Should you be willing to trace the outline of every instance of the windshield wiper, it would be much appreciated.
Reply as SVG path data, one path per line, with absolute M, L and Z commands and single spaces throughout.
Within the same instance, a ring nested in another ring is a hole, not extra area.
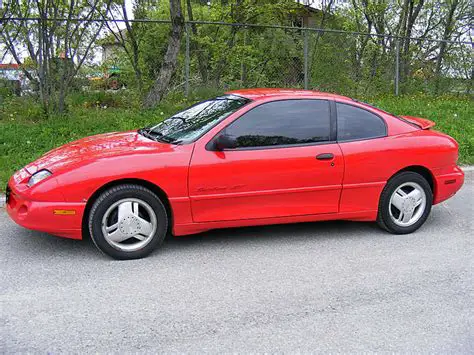
M 158 132 L 154 132 L 157 136 L 154 138 L 158 141 L 164 142 L 165 143 L 176 144 L 180 144 L 181 142 L 181 140 L 168 136 L 161 134 L 163 133 Z
M 150 128 L 143 128 L 138 130 L 138 133 L 144 136 L 145 137 L 155 141 L 173 144 L 178 144 L 182 141 L 165 135 L 164 135 L 160 132 L 156 132 L 154 131 Z
M 137 132 L 145 137 L 156 141 L 155 137 L 150 133 L 151 131 L 151 129 L 149 128 L 142 128 L 137 131 Z
M 186 119 L 182 117 L 178 116 L 174 116 L 170 117 L 164 120 L 167 121 L 165 120 L 170 120 L 175 119 L 180 120 L 184 123 L 186 123 Z

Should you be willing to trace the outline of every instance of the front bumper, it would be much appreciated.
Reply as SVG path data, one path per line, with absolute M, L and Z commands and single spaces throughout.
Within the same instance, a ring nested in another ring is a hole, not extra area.
M 6 210 L 9 216 L 19 225 L 28 229 L 40 231 L 67 238 L 76 239 L 82 239 L 82 219 L 86 203 L 52 202 L 36 201 L 18 189 L 15 182 L 12 177 L 9 182 L 7 188 L 7 193 Z

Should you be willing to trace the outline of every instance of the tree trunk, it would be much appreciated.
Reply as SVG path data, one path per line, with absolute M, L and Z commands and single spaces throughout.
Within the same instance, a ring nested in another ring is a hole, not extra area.
M 121 9 L 125 23 L 129 40 L 132 48 L 132 53 L 131 57 L 132 67 L 134 71 L 139 93 L 141 96 L 143 93 L 143 82 L 141 70 L 139 64 L 139 47 L 137 39 L 135 35 L 134 29 L 132 27 L 128 18 L 127 9 L 124 1 L 121 5 Z M 122 41 L 124 49 L 126 48 L 125 41 Z
M 44 28 L 44 21 L 39 19 L 38 32 L 38 67 L 39 89 L 39 93 L 43 111 L 45 115 L 49 115 L 49 98 L 48 81 L 49 73 L 47 73 L 45 69 L 48 67 L 46 60 L 47 56 L 45 53 L 45 47 L 44 42 L 46 39 Z
M 411 60 L 410 51 L 411 37 L 414 26 L 420 12 L 424 5 L 424 0 L 419 0 L 415 8 L 415 0 L 410 0 L 405 2 L 407 7 L 403 10 L 405 14 L 405 18 L 403 19 L 405 27 L 401 29 L 405 38 L 403 42 L 403 49 L 401 58 L 400 67 L 401 81 L 406 81 L 410 74 L 410 58 Z
M 329 0 L 326 6 L 324 6 L 321 12 L 322 13 L 320 22 L 319 23 L 318 28 L 324 28 L 327 17 L 330 15 L 331 7 L 333 6 L 334 0 Z M 310 65 L 314 62 L 318 51 L 319 40 L 324 32 L 317 31 L 319 32 L 316 33 L 316 37 L 314 41 L 314 45 L 311 51 L 312 52 L 310 61 Z M 310 76 L 311 78 L 311 73 Z M 323 4 L 324 5 L 324 1 Z
M 459 2 L 458 0 L 452 0 L 450 8 L 447 17 L 444 30 L 443 37 L 442 39 L 445 41 L 449 40 L 453 30 L 454 26 L 454 14 Z M 439 90 L 442 65 L 443 60 L 446 50 L 447 46 L 447 42 L 440 42 L 439 52 L 436 63 L 435 74 L 436 78 L 435 79 L 435 93 L 438 94 Z
M 193 39 L 191 42 L 191 49 L 195 51 L 198 59 L 198 66 L 201 78 L 202 84 L 206 85 L 208 80 L 208 76 L 206 60 L 203 54 L 199 49 L 196 41 Z M 188 21 L 194 21 L 191 3 L 191 0 L 187 0 L 187 5 Z M 195 23 L 191 23 L 191 28 L 193 36 L 196 38 L 198 37 L 198 32 L 197 27 Z
M 408 21 L 410 0 L 404 0 L 400 17 L 397 34 L 398 36 L 403 37 L 406 35 L 407 19 Z M 404 82 L 404 76 L 403 78 L 405 63 L 405 59 L 406 59 L 402 54 L 400 57 L 400 72 L 399 74 L 400 78 L 400 82 Z M 404 38 L 399 39 L 401 43 L 400 47 L 404 48 L 405 47 L 405 43 Z
M 176 69 L 177 59 L 179 53 L 181 40 L 183 35 L 184 21 L 182 13 L 180 0 L 170 0 L 170 12 L 172 24 L 172 28 L 168 43 L 168 47 L 159 73 L 150 91 L 145 99 L 144 104 L 145 107 L 154 107 L 160 102 L 165 92 Z

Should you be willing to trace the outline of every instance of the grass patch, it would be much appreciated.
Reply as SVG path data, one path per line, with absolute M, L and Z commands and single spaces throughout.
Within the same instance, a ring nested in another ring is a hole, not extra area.
M 109 96 L 117 94 L 96 94 L 86 97 L 73 97 L 69 104 L 69 112 L 62 116 L 43 117 L 39 106 L 27 98 L 16 98 L 4 101 L 0 107 L 0 191 L 4 190 L 7 181 L 13 172 L 50 150 L 65 143 L 90 135 L 107 132 L 136 129 L 159 121 L 196 101 L 215 95 L 215 91 L 197 94 L 185 100 L 181 94 L 171 94 L 154 110 L 142 110 L 138 107 L 137 100 L 123 96 Z M 435 128 L 454 137 L 460 143 L 460 162 L 464 164 L 474 164 L 474 106 L 470 98 L 417 96 L 413 97 L 388 97 L 364 98 L 364 100 L 395 114 L 409 115 L 427 118 L 436 122 Z
M 425 118 L 433 121 L 437 124 L 433 129 L 446 133 L 455 139 L 459 144 L 459 164 L 470 165 L 474 164 L 474 103 L 472 97 L 464 96 L 465 97 L 450 96 L 434 97 L 430 96 L 418 95 L 419 96 L 383 97 L 366 99 L 366 101 L 371 103 L 391 113 L 399 115 L 407 115 Z

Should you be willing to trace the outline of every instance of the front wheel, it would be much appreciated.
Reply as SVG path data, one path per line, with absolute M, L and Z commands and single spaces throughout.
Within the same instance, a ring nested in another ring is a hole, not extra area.
M 396 234 L 405 234 L 413 232 L 423 225 L 427 218 L 431 210 L 433 199 L 433 194 L 430 186 L 424 177 L 417 173 L 413 172 L 402 172 L 390 179 L 382 192 L 379 205 L 379 209 L 377 221 L 380 226 L 390 232 Z
M 165 207 L 157 195 L 143 186 L 132 184 L 125 184 L 110 188 L 101 194 L 93 204 L 89 216 L 89 230 L 94 244 L 104 253 L 116 259 L 135 259 L 144 257 L 151 253 L 164 240 L 168 227 L 168 219 Z

